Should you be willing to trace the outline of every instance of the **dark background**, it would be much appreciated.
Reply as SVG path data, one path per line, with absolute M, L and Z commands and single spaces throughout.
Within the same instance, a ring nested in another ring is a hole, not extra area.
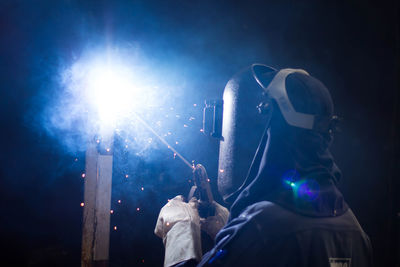
M 0 159 L 0 205 L 1 266 L 79 266 L 80 254 L 83 190 L 84 152 L 65 149 L 60 143 L 60 136 L 49 134 L 41 123 L 42 111 L 57 94 L 58 87 L 54 79 L 61 65 L 71 62 L 82 53 L 88 44 L 107 42 L 117 45 L 133 44 L 140 47 L 143 53 L 167 66 L 185 78 L 184 92 L 179 94 L 171 105 L 182 111 L 200 117 L 201 108 L 193 109 L 193 103 L 201 104 L 204 99 L 220 97 L 226 82 L 238 69 L 255 62 L 262 62 L 278 68 L 300 66 L 319 79 L 330 89 L 338 114 L 344 118 L 341 133 L 337 134 L 332 151 L 343 174 L 340 187 L 347 201 L 372 241 L 376 266 L 399 266 L 399 178 L 399 90 L 398 86 L 399 38 L 399 6 L 397 1 L 242 1 L 192 1 L 186 0 L 150 1 L 1 1 L 0 6 L 0 87 L 1 132 Z M 115 212 L 110 222 L 119 228 L 111 233 L 110 262 L 111 266 L 161 265 L 163 260 L 163 246 L 161 240 L 154 236 L 153 230 L 159 210 L 169 197 L 188 193 L 190 173 L 182 163 L 173 159 L 168 151 L 161 147 L 151 150 L 152 157 L 143 158 L 122 150 L 117 150 L 115 156 L 112 203 Z M 177 149 L 207 166 L 215 190 L 217 167 L 217 142 L 200 135 L 200 120 L 182 137 L 183 143 Z M 136 179 L 124 180 L 124 175 L 128 173 Z

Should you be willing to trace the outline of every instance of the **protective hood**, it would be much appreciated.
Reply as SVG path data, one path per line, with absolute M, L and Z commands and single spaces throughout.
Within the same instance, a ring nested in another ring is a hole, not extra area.
M 229 80 L 225 88 L 223 98 L 223 112 L 222 137 L 220 142 L 219 161 L 218 184 L 218 190 L 226 202 L 230 202 L 229 199 L 234 200 L 239 189 L 243 184 L 246 177 L 256 150 L 263 135 L 264 129 L 269 120 L 268 114 L 259 114 L 257 107 L 265 96 L 255 76 L 253 65 L 237 73 L 233 78 Z M 263 72 L 275 73 L 275 69 L 266 67 Z
M 311 216 L 335 216 L 344 213 L 348 208 L 341 194 L 336 187 L 341 175 L 329 150 L 332 139 L 331 125 L 333 116 L 333 105 L 329 92 L 321 82 L 302 71 L 286 69 L 286 75 L 282 75 L 283 71 L 276 71 L 272 69 L 260 68 L 258 73 L 254 71 L 254 64 L 250 69 L 243 71 L 229 81 L 224 93 L 224 117 L 220 155 L 220 171 L 218 179 L 219 189 L 230 188 L 221 192 L 225 200 L 236 198 L 231 208 L 231 216 L 235 217 L 247 206 L 259 201 L 266 200 L 271 201 L 286 207 L 298 213 Z M 266 115 L 258 114 L 256 106 L 267 107 Z M 282 92 L 283 89 L 286 96 L 274 96 L 271 92 Z M 229 103 L 234 103 L 234 112 L 225 107 Z M 231 98 L 226 97 L 226 92 L 235 92 Z M 258 86 L 252 87 L 251 79 L 256 80 Z M 276 90 L 270 86 L 282 86 Z M 230 125 L 234 125 L 233 130 L 226 127 Z M 278 76 L 280 83 L 276 82 Z M 291 104 L 285 106 L 285 102 Z

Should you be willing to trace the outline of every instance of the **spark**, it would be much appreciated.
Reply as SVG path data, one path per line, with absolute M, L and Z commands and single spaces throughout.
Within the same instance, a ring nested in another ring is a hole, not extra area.
M 83 207 L 85 207 L 83 206 L 85 205 L 83 201 L 81 204 L 80 202 L 80 206 Z

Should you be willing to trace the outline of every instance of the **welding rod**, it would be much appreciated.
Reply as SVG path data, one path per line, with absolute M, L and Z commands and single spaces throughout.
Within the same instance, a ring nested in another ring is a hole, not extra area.
M 150 131 L 164 144 L 168 147 L 167 148 L 174 152 L 192 171 L 195 168 L 194 165 L 190 164 L 190 162 L 186 159 L 174 148 L 162 137 L 155 132 L 152 127 L 145 122 L 137 113 L 133 112 L 133 113 L 138 120 L 140 122 Z

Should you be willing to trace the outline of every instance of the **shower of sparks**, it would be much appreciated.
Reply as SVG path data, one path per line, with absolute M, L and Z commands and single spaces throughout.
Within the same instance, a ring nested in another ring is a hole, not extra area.
M 183 88 L 181 84 L 173 84 L 162 75 L 154 75 L 145 78 L 153 72 L 141 66 L 141 61 L 136 65 L 126 62 L 139 62 L 131 59 L 126 60 L 119 55 L 113 60 L 113 53 L 103 53 L 107 55 L 96 58 L 87 58 L 74 64 L 63 76 L 63 86 L 68 89 L 66 96 L 72 96 L 72 101 L 58 105 L 66 107 L 59 117 L 70 117 L 72 122 L 77 117 L 83 118 L 84 124 L 79 134 L 90 136 L 92 142 L 96 142 L 99 151 L 113 153 L 119 148 L 105 142 L 110 131 L 117 137 L 121 137 L 121 147 L 124 153 L 133 151 L 138 157 L 147 157 L 149 149 L 164 145 L 172 152 L 169 157 L 174 159 L 178 158 L 193 171 L 196 162 L 185 157 L 170 144 L 180 148 L 185 153 L 186 140 L 193 137 L 193 133 L 199 134 L 202 121 L 201 117 L 202 109 L 200 104 L 186 103 L 183 110 L 181 106 L 170 106 L 174 100 L 170 97 Z M 153 187 L 140 180 L 140 176 L 121 168 L 121 173 L 117 176 L 123 180 L 123 185 L 135 183 L 134 187 L 137 191 L 137 196 L 142 197 L 152 193 Z M 114 218 L 118 218 L 125 206 L 129 205 L 130 199 L 120 194 L 114 198 L 110 215 Z M 143 216 L 149 210 L 138 202 L 130 210 L 136 211 L 138 216 Z M 116 225 L 111 224 L 112 229 L 120 232 L 124 227 L 118 229 Z M 81 178 L 88 178 L 81 168 L 80 173 Z M 84 207 L 86 203 L 82 202 L 79 206 Z M 75 154 L 74 162 L 79 161 Z M 189 179 L 189 184 L 193 181 Z

